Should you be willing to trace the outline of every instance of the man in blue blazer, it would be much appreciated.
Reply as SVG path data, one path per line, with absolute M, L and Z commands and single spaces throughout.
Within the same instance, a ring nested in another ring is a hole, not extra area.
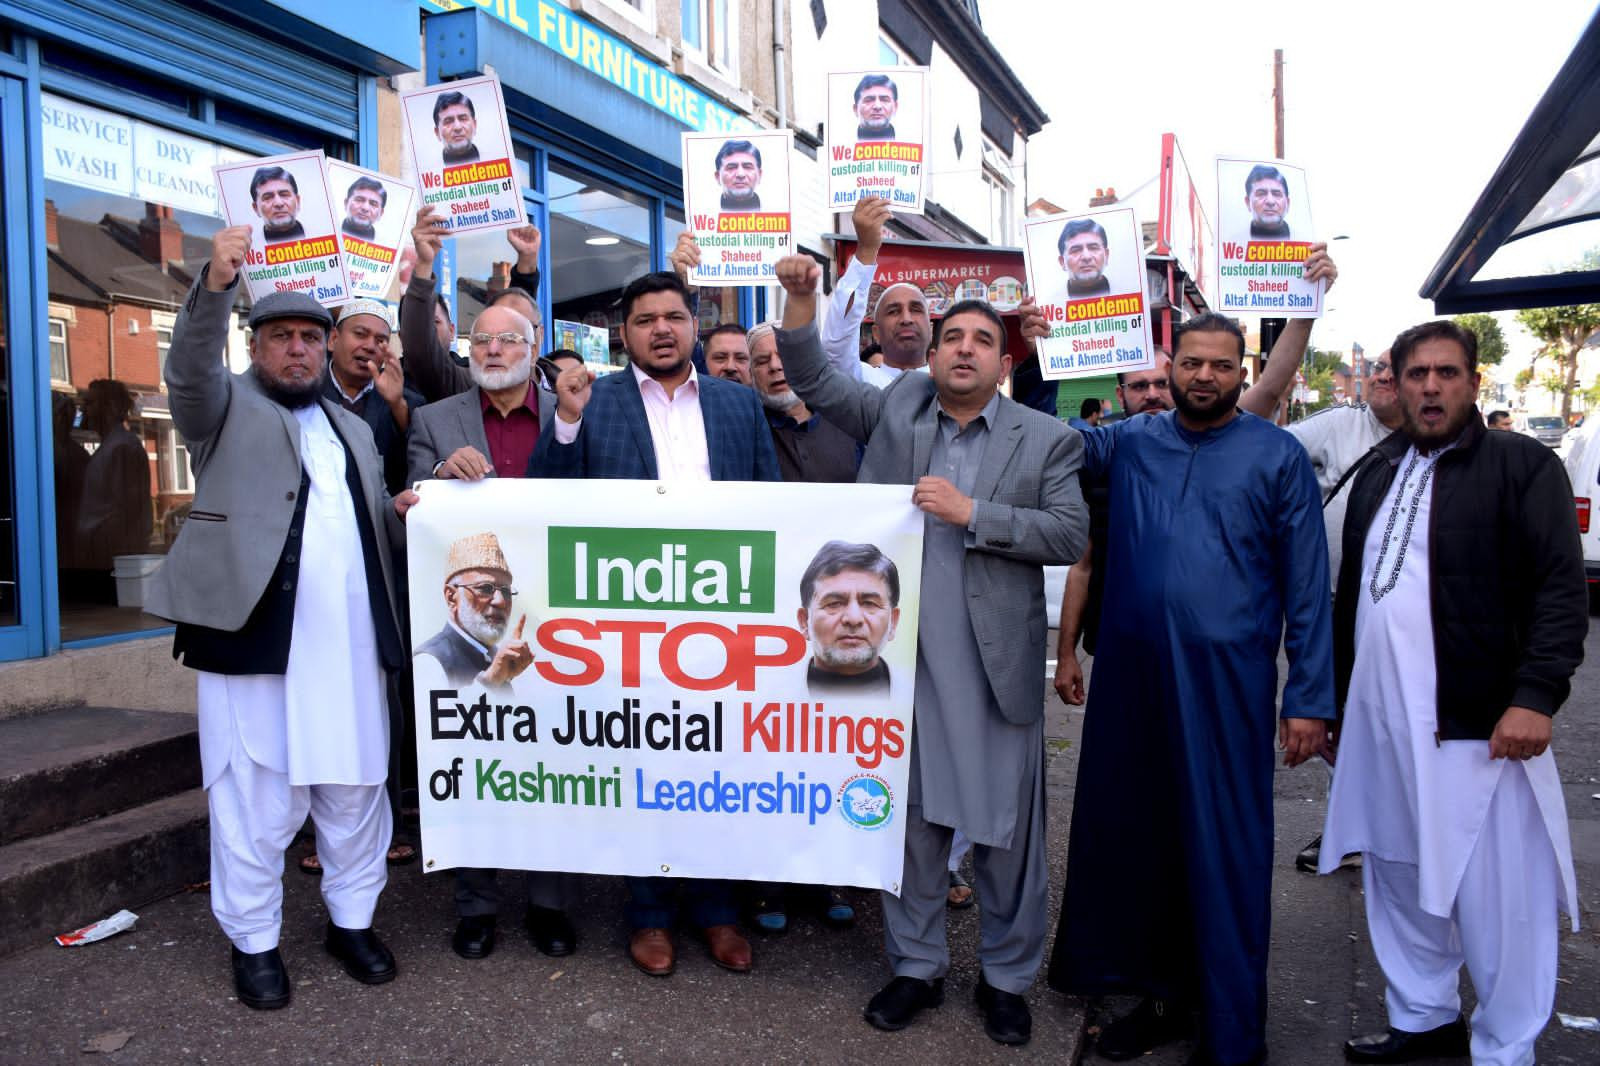
M 556 416 L 544 429 L 528 468 L 529 476 L 687 481 L 780 481 L 781 475 L 764 411 L 753 389 L 697 372 L 691 360 L 697 338 L 688 285 L 675 273 L 652 273 L 632 281 L 622 293 L 624 347 L 631 366 L 599 379 L 581 364 L 565 370 L 556 381 Z M 674 922 L 680 878 L 629 877 L 630 958 L 647 974 L 666 977 L 674 969 L 674 949 L 668 930 Z M 737 912 L 732 887 L 726 880 L 694 881 L 687 890 L 690 922 L 702 930 L 715 963 L 742 973 L 751 967 L 751 947 L 735 926 Z
M 529 476 L 663 480 L 782 480 L 759 396 L 751 388 L 696 372 L 690 360 L 695 340 L 695 319 L 690 309 L 688 288 L 675 273 L 654 273 L 634 280 L 624 292 L 624 347 L 629 352 L 630 368 L 599 378 L 581 366 L 571 367 L 557 380 L 557 416 L 543 434 L 529 466 Z

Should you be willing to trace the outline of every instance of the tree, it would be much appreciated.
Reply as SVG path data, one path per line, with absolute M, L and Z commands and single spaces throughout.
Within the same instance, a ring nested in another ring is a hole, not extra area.
M 1541 379 L 1541 383 L 1550 382 L 1547 386 L 1561 397 L 1561 415 L 1564 422 L 1570 420 L 1573 394 L 1577 389 L 1577 380 L 1579 356 L 1593 334 L 1600 329 L 1600 302 L 1570 306 L 1528 309 L 1517 312 L 1517 321 L 1544 345 L 1535 353 L 1534 361 L 1548 358 L 1555 363 L 1554 370 Z M 1593 249 L 1569 270 L 1600 270 L 1600 249 Z
M 1475 334 L 1478 341 L 1478 361 L 1480 365 L 1499 365 L 1506 354 L 1506 343 L 1498 320 L 1495 316 L 1485 313 L 1472 313 L 1454 316 L 1452 320 L 1455 324 Z

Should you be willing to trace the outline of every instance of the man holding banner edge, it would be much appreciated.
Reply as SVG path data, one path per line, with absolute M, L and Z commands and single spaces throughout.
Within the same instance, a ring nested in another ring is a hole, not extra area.
M 955 828 L 974 840 L 983 913 L 977 998 L 987 1033 L 999 1043 L 1024 1044 L 1031 1038 L 1031 1015 L 1023 997 L 1042 962 L 1047 889 L 1044 840 L 1043 753 L 1044 564 L 1075 561 L 1084 545 L 1088 520 L 1077 481 L 1082 442 L 1062 424 L 999 395 L 998 383 L 1011 366 L 998 313 L 981 301 L 958 302 L 940 324 L 929 375 L 909 374 L 883 391 L 848 377 L 827 363 L 814 324 L 819 267 L 807 256 L 790 256 L 778 263 L 777 276 L 789 294 L 778 344 L 792 386 L 805 402 L 867 447 L 858 481 L 914 485 L 912 500 L 925 514 L 924 578 L 902 888 L 899 896 L 884 893 L 885 939 L 895 977 L 866 1005 L 865 1019 L 879 1029 L 902 1030 L 923 1008 L 939 1006 L 950 961 L 944 933 L 948 851 Z

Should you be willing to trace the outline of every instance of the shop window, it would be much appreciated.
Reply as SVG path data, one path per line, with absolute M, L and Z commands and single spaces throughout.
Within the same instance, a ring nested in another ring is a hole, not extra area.
M 628 361 L 622 347 L 620 293 L 628 282 L 651 270 L 651 201 L 642 195 L 589 176 L 553 159 L 548 170 L 549 202 L 550 291 L 553 319 L 550 325 L 551 347 L 575 347 L 595 367 L 624 367 Z M 669 248 L 673 237 L 665 237 Z
M 68 340 L 69 324 L 66 318 L 51 317 L 48 322 L 50 362 L 50 372 L 52 384 L 70 384 L 70 366 Z
M 56 518 L 61 637 L 65 641 L 165 626 L 134 605 L 144 579 L 168 550 L 189 507 L 193 490 L 186 450 L 173 427 L 161 379 L 176 317 L 192 279 L 210 258 L 211 238 L 221 226 L 211 168 L 220 159 L 237 157 L 229 148 L 45 92 L 44 187 L 52 377 L 61 374 L 53 394 Z M 227 340 L 230 356 L 245 349 L 243 331 Z
M 699 56 L 714 67 L 732 76 L 737 77 L 738 57 L 738 5 L 732 0 L 682 0 L 681 36 L 685 48 Z

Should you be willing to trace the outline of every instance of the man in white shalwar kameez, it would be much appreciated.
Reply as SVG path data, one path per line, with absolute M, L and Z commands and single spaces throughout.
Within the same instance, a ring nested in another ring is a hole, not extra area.
M 310 812 L 325 873 L 320 886 L 329 912 L 326 947 L 355 979 L 376 985 L 396 976 L 394 958 L 370 928 L 383 884 L 392 822 L 384 787 L 388 766 L 388 676 L 404 659 L 394 606 L 388 538 L 400 535 L 399 518 L 411 494 L 391 506 L 370 431 L 363 421 L 320 397 L 326 366 L 327 311 L 302 293 L 275 293 L 256 302 L 251 312 L 250 370 L 230 376 L 222 357 L 240 270 L 250 239 L 250 227 L 231 227 L 215 236 L 212 258 L 191 290 L 176 326 L 165 372 L 174 422 L 190 445 L 196 476 L 196 501 L 160 575 L 149 609 L 178 623 L 174 653 L 197 672 L 200 748 L 211 819 L 212 910 L 231 942 L 235 988 L 241 1002 L 258 1009 L 283 1007 L 291 987 L 279 953 L 284 851 Z
M 1549 745 L 1551 717 L 1567 695 L 1587 627 L 1586 596 L 1570 490 L 1554 453 L 1530 439 L 1486 432 L 1473 403 L 1478 383 L 1475 338 L 1449 322 L 1418 326 L 1398 337 L 1391 353 L 1405 425 L 1364 467 L 1351 490 L 1336 611 L 1336 653 L 1344 698 L 1336 770 L 1321 852 L 1320 873 L 1333 872 L 1344 854 L 1361 852 L 1370 938 L 1387 981 L 1388 1031 L 1348 1041 L 1345 1058 L 1358 1062 L 1398 1062 L 1469 1054 L 1476 1065 L 1513 1066 L 1532 1062 L 1534 1044 L 1552 1013 L 1557 968 L 1558 906 L 1577 924 L 1576 885 L 1561 785 Z M 1478 996 L 1469 1031 L 1460 1013 L 1459 970 L 1464 961 Z

